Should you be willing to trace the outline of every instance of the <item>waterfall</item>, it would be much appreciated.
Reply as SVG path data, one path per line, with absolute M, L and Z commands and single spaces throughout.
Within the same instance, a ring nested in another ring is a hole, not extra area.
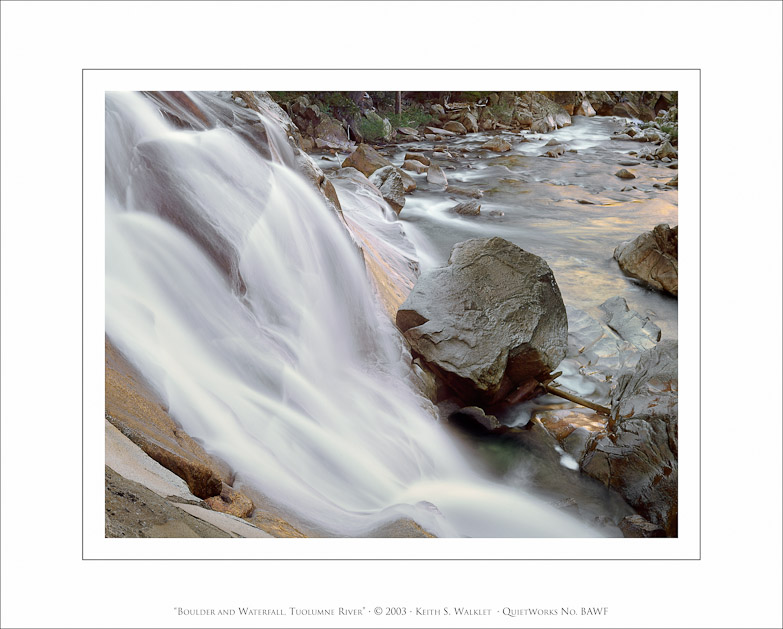
M 244 481 L 306 519 L 338 535 L 357 535 L 400 517 L 410 517 L 439 536 L 576 537 L 598 534 L 535 497 L 481 478 L 423 406 L 408 381 L 408 358 L 397 334 L 377 303 L 357 249 L 338 217 L 292 168 L 293 154 L 276 122 L 246 109 L 240 115 L 254 117 L 250 136 L 231 123 L 238 109 L 213 94 L 188 94 L 199 110 L 182 113 L 179 123 L 164 115 L 150 97 L 137 93 L 106 93 L 106 333 L 164 399 L 172 416 L 211 452 L 226 460 Z M 265 139 L 266 154 L 253 145 L 252 132 Z

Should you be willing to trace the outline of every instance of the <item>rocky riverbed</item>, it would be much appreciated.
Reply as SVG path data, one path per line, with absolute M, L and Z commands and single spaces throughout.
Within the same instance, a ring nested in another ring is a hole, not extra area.
M 239 129 L 251 148 L 299 170 L 353 240 L 387 319 L 400 326 L 399 349 L 421 408 L 453 431 L 452 440 L 485 476 L 537 496 L 556 509 L 595 528 L 597 535 L 641 537 L 677 536 L 677 181 L 676 110 L 668 93 L 630 98 L 597 92 L 488 97 L 485 103 L 430 104 L 434 117 L 427 125 L 387 129 L 374 143 L 356 142 L 357 120 L 341 122 L 301 98 L 282 111 L 265 93 L 236 92 L 215 94 L 213 107 L 201 109 L 184 95 L 156 94 L 149 96 L 170 120 L 195 129 L 224 124 Z M 336 533 L 268 494 L 248 476 L 189 437 L 181 422 L 108 340 L 107 345 L 107 433 L 115 427 L 141 451 L 107 457 L 107 536 L 322 536 Z M 429 536 L 413 512 L 361 534 L 372 536 Z M 240 291 L 248 290 L 248 278 L 221 253 L 216 256 Z M 596 410 L 561 399 L 559 391 L 592 403 Z M 121 459 L 136 461 L 122 468 Z

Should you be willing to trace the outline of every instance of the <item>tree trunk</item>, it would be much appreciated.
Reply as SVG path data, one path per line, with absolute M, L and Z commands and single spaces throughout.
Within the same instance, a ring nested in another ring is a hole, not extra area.
M 400 115 L 401 113 L 401 91 L 397 91 L 396 93 L 395 102 L 395 114 Z

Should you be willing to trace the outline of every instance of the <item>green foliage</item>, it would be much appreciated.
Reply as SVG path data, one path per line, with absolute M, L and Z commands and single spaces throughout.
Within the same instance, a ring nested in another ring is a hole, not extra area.
M 417 128 L 429 124 L 435 117 L 419 105 L 414 105 L 404 109 L 401 114 L 388 114 L 388 118 L 394 128 L 405 127 Z
M 678 137 L 678 123 L 664 123 L 660 125 L 660 130 L 666 133 L 675 141 Z
M 359 113 L 359 108 L 353 100 L 347 96 L 345 92 L 317 92 L 315 96 L 317 103 L 322 111 L 336 118 L 345 119 Z
M 397 92 L 393 91 L 376 91 L 372 92 L 368 92 L 373 102 L 375 108 L 380 111 L 393 111 L 394 109 L 396 96 Z
M 380 139 L 384 136 L 385 130 L 382 117 L 381 119 L 370 119 L 363 117 L 358 120 L 358 129 L 366 141 L 375 141 Z

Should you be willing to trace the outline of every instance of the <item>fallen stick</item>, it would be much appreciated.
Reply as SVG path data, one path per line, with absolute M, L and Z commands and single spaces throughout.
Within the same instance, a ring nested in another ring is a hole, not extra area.
M 610 409 L 591 402 L 575 395 L 562 390 L 557 386 L 553 386 L 546 382 L 542 382 L 541 385 L 547 392 L 553 395 L 558 396 L 580 405 L 594 410 L 602 414 L 609 416 L 611 412 Z

